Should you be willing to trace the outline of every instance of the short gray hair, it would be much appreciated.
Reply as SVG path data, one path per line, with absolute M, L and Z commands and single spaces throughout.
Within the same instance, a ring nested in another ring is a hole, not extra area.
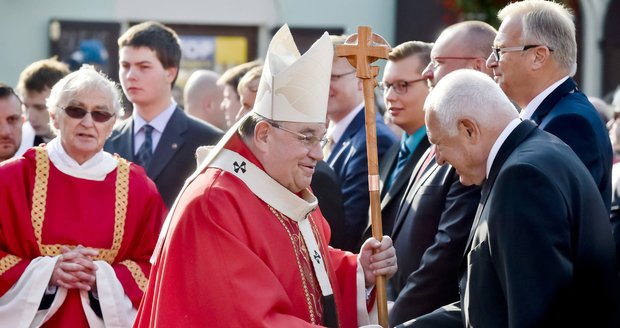
M 517 111 L 499 86 L 487 75 L 479 71 L 468 69 L 459 69 L 447 75 L 436 84 L 427 97 L 424 106 L 425 111 L 434 112 L 440 125 L 450 137 L 458 133 L 457 124 L 458 120 L 466 116 L 474 118 L 480 124 L 486 126 L 492 126 L 503 119 L 512 119 L 518 117 Z
M 506 17 L 513 16 L 521 16 L 523 26 L 522 37 L 522 42 L 531 43 L 537 43 L 548 47 L 553 50 L 553 54 L 562 68 L 566 70 L 568 75 L 574 75 L 576 70 L 577 54 L 577 48 L 575 26 L 572 11 L 564 5 L 556 2 L 539 0 L 525 0 L 523 1 L 511 3 L 498 12 L 498 18 L 503 21 Z
M 63 106 L 70 100 L 77 95 L 92 90 L 98 90 L 107 93 L 110 98 L 110 104 L 118 116 L 122 116 L 124 112 L 122 104 L 121 92 L 117 84 L 109 79 L 104 73 L 98 71 L 91 65 L 83 65 L 80 69 L 69 74 L 57 82 L 52 88 L 46 102 L 46 106 L 50 112 L 55 114 L 58 108 Z

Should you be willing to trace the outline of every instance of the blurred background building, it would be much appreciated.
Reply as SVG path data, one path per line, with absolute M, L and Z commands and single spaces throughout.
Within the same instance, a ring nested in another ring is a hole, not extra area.
M 317 0 L 308 1 L 288 0 L 182 0 L 169 1 L 153 0 L 59 0 L 50 1 L 32 0 L 0 0 L 0 43 L 2 48 L 0 66 L 0 81 L 15 85 L 20 71 L 33 61 L 55 55 L 75 68 L 84 63 L 96 64 L 117 81 L 118 61 L 116 39 L 128 26 L 147 20 L 157 20 L 175 29 L 182 39 L 183 59 L 178 82 L 180 89 L 194 69 L 206 68 L 221 72 L 226 68 L 264 56 L 271 34 L 285 22 L 289 25 L 302 53 L 325 31 L 335 34 L 348 34 L 356 32 L 357 25 L 368 25 L 392 45 L 410 40 L 433 41 L 444 27 L 461 20 L 472 19 L 485 20 L 498 28 L 495 13 L 509 1 L 503 0 Z M 620 23 L 612 16 L 620 14 L 620 0 L 561 0 L 575 11 L 579 46 L 579 66 L 576 77 L 584 91 L 590 95 L 602 97 L 612 92 L 620 83 Z

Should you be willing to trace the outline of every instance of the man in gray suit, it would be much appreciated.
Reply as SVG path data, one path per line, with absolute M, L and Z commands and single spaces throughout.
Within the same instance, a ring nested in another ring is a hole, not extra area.
M 196 169 L 195 150 L 200 145 L 215 145 L 223 133 L 215 127 L 189 117 L 180 109 L 172 97 L 172 87 L 177 77 L 181 58 L 181 51 L 178 37 L 173 30 L 157 22 L 146 22 L 131 27 L 119 39 L 119 76 L 124 93 L 133 105 L 133 116 L 115 127 L 112 136 L 106 141 L 105 150 L 119 155 L 144 167 L 148 175 L 155 183 L 167 207 L 171 207 L 185 180 Z

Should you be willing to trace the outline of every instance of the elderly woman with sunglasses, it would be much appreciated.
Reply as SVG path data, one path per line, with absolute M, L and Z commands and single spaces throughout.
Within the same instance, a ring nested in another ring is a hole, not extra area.
M 21 157 L 0 164 L 0 307 L 0 327 L 102 327 L 106 326 L 130 327 L 146 285 L 150 269 L 149 259 L 154 248 L 166 210 L 154 184 L 140 167 L 103 151 L 104 142 L 122 111 L 120 92 L 116 85 L 91 66 L 85 66 L 60 80 L 53 88 L 47 101 L 52 123 L 58 137 L 47 144 L 30 149 Z

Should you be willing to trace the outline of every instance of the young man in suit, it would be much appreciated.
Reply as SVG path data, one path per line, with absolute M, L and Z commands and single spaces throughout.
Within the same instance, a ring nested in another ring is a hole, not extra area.
M 22 134 L 23 136 L 20 148 L 15 155 L 19 156 L 31 147 L 46 143 L 56 136 L 52 129 L 50 123 L 50 117 L 46 102 L 52 87 L 62 78 L 70 73 L 68 65 L 59 61 L 55 58 L 50 58 L 33 62 L 24 69 L 20 74 L 16 89 L 22 100 L 24 112 L 28 121 L 22 127 Z
M 576 71 L 577 49 L 573 16 L 563 4 L 546 1 L 522 1 L 509 4 L 499 12 L 498 16 L 502 22 L 494 42 L 493 50 L 487 61 L 487 66 L 493 69 L 496 81 L 504 91 L 506 95 L 522 108 L 521 117 L 535 122 L 544 130 L 553 134 L 569 145 L 587 167 L 594 179 L 609 213 L 611 198 L 611 180 L 612 150 L 608 134 L 596 111 L 587 98 L 578 88 L 575 81 L 571 77 Z
M 177 105 L 172 96 L 172 87 L 177 77 L 180 63 L 181 51 L 178 37 L 173 30 L 157 22 L 146 22 L 131 27 L 119 39 L 119 76 L 124 93 L 132 103 L 134 108 L 132 117 L 115 127 L 112 136 L 106 141 L 105 150 L 119 155 L 144 167 L 148 175 L 155 183 L 167 207 L 171 207 L 185 180 L 196 169 L 195 151 L 198 146 L 216 144 L 223 132 L 213 126 L 187 116 Z
M 421 157 L 407 182 L 405 195 L 398 208 L 393 229 L 391 233 L 395 248 L 400 255 L 398 259 L 399 270 L 388 283 L 388 299 L 394 301 L 390 314 L 390 321 L 393 326 L 431 312 L 438 307 L 459 300 L 457 279 L 458 265 L 462 255 L 480 197 L 480 188 L 476 186 L 463 186 L 459 181 L 459 176 L 452 166 L 448 165 L 441 166 L 436 163 L 433 147 Z M 451 25 L 443 31 L 434 44 L 430 56 L 430 61 L 423 73 L 432 87 L 446 75 L 459 68 L 465 68 L 482 71 L 486 74 L 492 73 L 485 65 L 486 56 L 497 31 L 489 24 L 479 21 L 468 21 Z
M 464 185 L 482 185 L 482 195 L 459 271 L 462 318 L 466 327 L 618 327 L 620 315 L 620 286 L 607 210 L 587 169 L 571 149 L 556 137 L 540 129 L 530 120 L 521 121 L 510 101 L 488 76 L 472 70 L 460 70 L 445 77 L 430 93 L 424 106 L 429 139 L 436 147 L 436 157 L 439 164 L 450 163 L 457 170 Z
M 362 83 L 356 76 L 356 69 L 349 63 L 347 59 L 334 56 L 329 91 L 327 115 L 329 126 L 327 131 L 328 141 L 324 148 L 325 160 L 334 170 L 340 178 L 344 202 L 346 238 L 348 244 L 343 249 L 354 251 L 358 249 L 361 244 L 363 233 L 367 225 L 368 211 L 370 202 L 368 188 L 368 171 L 364 109 L 364 99 Z M 377 112 L 376 117 L 378 157 L 380 162 L 386 152 L 397 140 L 395 136 L 383 121 L 382 117 Z M 345 38 L 341 36 L 332 36 L 332 44 L 344 44 Z
M 404 131 L 399 143 L 394 144 L 386 153 L 381 162 L 380 179 L 382 183 L 380 192 L 383 232 L 391 233 L 393 225 L 399 206 L 405 193 L 407 183 L 416 164 L 429 146 L 424 123 L 424 113 L 422 109 L 428 90 L 426 83 L 426 78 L 422 77 L 422 72 L 429 62 L 432 44 L 418 41 L 408 41 L 397 46 L 390 51 L 388 59 L 380 86 L 383 91 L 384 104 L 392 117 L 393 122 Z

